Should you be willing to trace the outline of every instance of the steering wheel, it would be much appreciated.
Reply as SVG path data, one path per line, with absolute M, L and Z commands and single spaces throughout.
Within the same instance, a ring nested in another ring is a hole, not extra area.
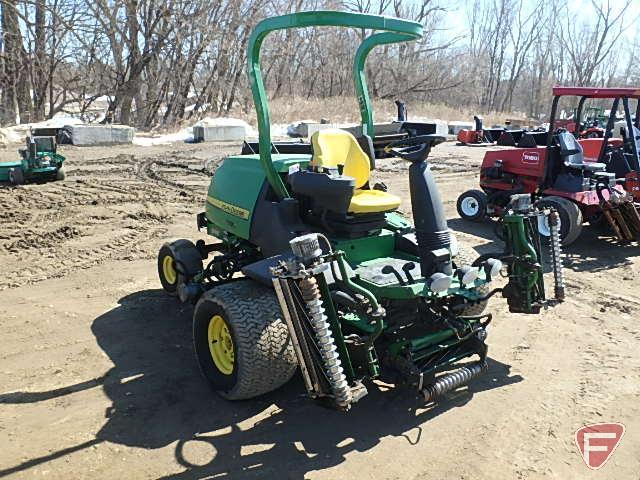
M 385 153 L 391 153 L 398 157 L 411 162 L 423 162 L 428 156 L 432 147 L 446 141 L 445 137 L 438 135 L 428 134 L 406 138 L 395 141 L 384 147 Z

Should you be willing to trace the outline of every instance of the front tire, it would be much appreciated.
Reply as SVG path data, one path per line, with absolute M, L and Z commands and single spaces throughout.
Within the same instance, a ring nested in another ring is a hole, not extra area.
M 582 231 L 583 216 L 579 206 L 575 203 L 563 197 L 549 196 L 542 199 L 536 204 L 540 208 L 552 208 L 557 211 L 560 219 L 560 235 L 563 246 L 567 246 L 575 242 L 580 235 Z M 550 235 L 550 229 L 548 225 L 548 220 L 540 218 L 538 226 L 539 233 L 544 239 L 548 240 Z
M 8 175 L 10 183 L 15 186 L 23 184 L 25 179 L 24 177 L 24 173 L 22 169 L 18 167 L 19 168 L 13 168 L 9 169 Z
M 487 215 L 487 205 L 488 203 L 487 196 L 483 191 L 477 190 L 468 190 L 459 196 L 456 205 L 458 213 L 462 219 L 473 221 L 480 221 Z
M 65 180 L 66 176 L 66 172 L 65 172 L 64 168 L 61 167 L 57 169 L 55 178 L 57 182 L 58 181 L 61 181 Z
M 193 338 L 196 357 L 203 375 L 215 391 L 228 400 L 239 400 L 252 398 L 275 390 L 287 382 L 293 375 L 297 367 L 295 352 L 274 291 L 250 280 L 237 280 L 213 288 L 204 294 L 196 305 L 193 318 Z
M 194 276 L 202 271 L 202 259 L 200 253 L 191 241 L 185 239 L 181 239 L 170 243 L 165 243 L 161 248 L 158 255 L 158 261 L 157 265 L 159 278 L 163 288 L 166 292 L 173 296 L 178 295 L 178 287 L 192 279 Z

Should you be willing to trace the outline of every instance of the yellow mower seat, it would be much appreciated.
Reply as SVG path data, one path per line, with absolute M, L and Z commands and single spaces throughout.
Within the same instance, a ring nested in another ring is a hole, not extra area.
M 334 168 L 343 166 L 342 174 L 355 179 L 355 190 L 348 209 L 349 213 L 373 213 L 393 211 L 399 207 L 401 200 L 398 196 L 386 192 L 364 188 L 368 184 L 370 177 L 370 159 L 362 149 L 353 135 L 347 131 L 336 129 L 325 129 L 312 134 L 313 157 L 310 164 L 315 167 Z

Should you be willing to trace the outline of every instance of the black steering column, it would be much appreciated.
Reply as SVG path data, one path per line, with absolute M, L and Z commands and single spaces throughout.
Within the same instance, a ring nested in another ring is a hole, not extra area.
M 451 241 L 443 206 L 439 191 L 429 165 L 426 161 L 432 147 L 445 141 L 444 137 L 436 135 L 422 135 L 403 139 L 392 143 L 385 147 L 385 151 L 410 162 L 409 173 L 409 180 L 411 200 L 416 236 L 419 252 L 422 276 L 426 278 L 437 272 L 441 272 L 451 276 L 452 271 L 450 255 L 450 247 Z

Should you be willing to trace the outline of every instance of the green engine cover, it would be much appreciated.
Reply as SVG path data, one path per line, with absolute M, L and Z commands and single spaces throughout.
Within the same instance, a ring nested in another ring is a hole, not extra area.
M 248 241 L 250 234 L 250 229 L 255 206 L 266 179 L 258 154 L 231 156 L 226 158 L 216 171 L 209 186 L 206 204 L 206 215 L 209 225 L 208 232 L 214 235 L 230 234 Z M 273 165 L 278 174 L 287 173 L 292 166 L 299 164 L 301 169 L 307 167 L 311 155 L 297 154 L 273 154 L 272 159 Z

